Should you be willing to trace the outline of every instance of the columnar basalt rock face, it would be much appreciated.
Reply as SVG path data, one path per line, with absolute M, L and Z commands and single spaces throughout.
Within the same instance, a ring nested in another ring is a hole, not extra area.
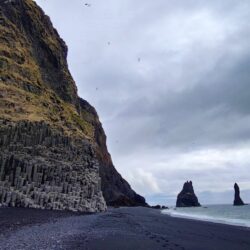
M 14 0 L 10 1 L 0 0 L 0 120 L 9 122 L 17 127 L 23 122 L 27 121 L 35 126 L 43 122 L 56 134 L 60 134 L 59 138 L 70 138 L 76 151 L 78 146 L 82 148 L 80 141 L 88 142 L 94 150 L 96 158 L 92 157 L 94 161 L 98 160 L 100 176 L 102 180 L 101 187 L 104 198 L 109 205 L 146 205 L 144 198 L 134 192 L 129 185 L 116 170 L 106 146 L 106 136 L 96 111 L 89 103 L 78 96 L 75 83 L 68 69 L 67 60 L 67 46 L 54 28 L 50 20 L 33 0 Z M 61 160 L 63 171 L 67 171 L 66 166 L 78 168 L 80 163 L 70 166 L 70 161 L 64 158 L 69 154 L 75 154 L 68 148 L 60 146 L 61 151 L 60 155 L 37 143 L 35 150 L 43 155 L 43 163 L 38 161 L 39 174 L 48 163 L 48 168 L 52 167 L 53 159 Z M 27 157 L 29 153 L 25 154 L 16 151 L 14 157 L 26 165 L 32 158 Z M 46 140 L 52 143 L 57 139 L 48 136 Z M 23 146 L 27 152 L 33 152 L 30 147 L 28 151 L 23 141 Z M 26 140 L 39 140 L 31 138 L 26 133 Z M 90 168 L 78 169 L 83 172 Z M 14 141 L 10 141 L 10 149 Z M 0 158 L 5 161 L 7 156 Z M 5 135 L 2 140 L 7 140 Z M 9 175 L 5 178 L 13 178 Z M 0 124 L 0 128 L 4 125 Z
M 188 181 L 184 183 L 182 191 L 178 194 L 176 205 L 176 207 L 196 207 L 200 206 L 200 203 L 198 201 L 198 199 L 195 194 L 194 191 L 192 183 L 192 181 Z
M 240 189 L 237 183 L 235 183 L 234 186 L 235 193 L 234 202 L 234 206 L 240 206 L 245 205 L 245 204 L 241 198 L 240 195 Z
M 58 133 L 53 131 L 48 125 L 42 122 L 37 123 L 23 122 L 15 124 L 0 120 L 0 203 L 7 206 L 36 208 L 66 210 L 86 212 L 96 212 L 106 210 L 106 204 L 102 195 L 101 188 L 101 181 L 99 175 L 99 166 L 93 150 L 89 142 L 83 141 L 75 141 Z

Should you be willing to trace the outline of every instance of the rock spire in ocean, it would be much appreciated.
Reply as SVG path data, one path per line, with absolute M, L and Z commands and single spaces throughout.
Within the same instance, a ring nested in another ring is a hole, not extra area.
M 234 206 L 240 206 L 245 205 L 243 201 L 240 196 L 240 189 L 237 183 L 235 183 L 234 186 L 235 193 L 234 200 Z
M 192 181 L 188 181 L 184 183 L 182 191 L 178 194 L 177 198 L 176 207 L 195 207 L 200 206 L 200 204 L 196 195 L 195 195 L 193 186 Z

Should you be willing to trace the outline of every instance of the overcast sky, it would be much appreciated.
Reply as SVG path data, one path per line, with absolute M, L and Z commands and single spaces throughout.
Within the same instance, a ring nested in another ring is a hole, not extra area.
M 103 1 L 91 0 L 87 1 L 75 0 L 37 0 L 37 2 L 51 18 L 54 25 L 69 47 L 68 60 L 71 72 L 77 84 L 80 96 L 88 101 L 96 108 L 108 138 L 108 146 L 116 168 L 137 192 L 145 196 L 150 203 L 174 204 L 178 193 L 186 180 L 192 180 L 201 203 L 231 203 L 233 199 L 233 183 L 238 182 L 243 191 L 242 196 L 243 200 L 250 202 L 250 36 L 250 0 L 244 0 L 136 0 L 109 0 Z M 84 5 L 89 2 L 90 7 Z

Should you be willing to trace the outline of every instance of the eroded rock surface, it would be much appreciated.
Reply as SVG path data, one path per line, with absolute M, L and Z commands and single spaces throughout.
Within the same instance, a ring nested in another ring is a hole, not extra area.
M 3 205 L 15 207 L 23 207 L 49 209 L 68 210 L 86 212 L 94 212 L 106 210 L 106 204 L 102 195 L 101 188 L 101 181 L 99 175 L 99 166 L 93 150 L 91 146 L 88 142 L 80 140 L 76 141 L 62 135 L 58 132 L 54 132 L 48 125 L 42 122 L 37 123 L 21 122 L 15 124 L 0 120 L 0 201 Z
M 14 0 L 12 1 L 0 1 L 0 103 L 0 118 L 14 122 L 26 121 L 35 122 L 39 122 L 44 121 L 54 129 L 61 131 L 69 137 L 75 137 L 88 140 L 92 145 L 100 165 L 100 174 L 102 181 L 101 186 L 105 199 L 108 204 L 137 205 L 146 205 L 144 198 L 134 192 L 129 185 L 116 170 L 114 166 L 106 145 L 106 136 L 95 110 L 88 102 L 78 97 L 77 93 L 77 89 L 68 69 L 66 57 L 67 57 L 67 47 L 51 24 L 50 20 L 36 4 L 31 0 Z
M 234 186 L 235 193 L 234 202 L 234 206 L 240 206 L 245 205 L 245 204 L 241 198 L 240 195 L 240 189 L 237 183 L 235 183 Z
M 184 183 L 182 191 L 178 194 L 176 205 L 176 207 L 195 207 L 200 206 L 200 203 L 198 201 L 198 199 L 194 192 L 192 181 L 188 181 Z

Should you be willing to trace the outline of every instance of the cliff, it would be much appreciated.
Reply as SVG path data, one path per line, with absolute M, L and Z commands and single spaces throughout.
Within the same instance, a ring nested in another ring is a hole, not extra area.
M 198 201 L 198 199 L 195 194 L 194 191 L 192 182 L 190 181 L 188 181 L 184 183 L 182 191 L 178 194 L 176 205 L 176 207 L 195 207 L 200 206 L 200 203 Z
M 99 167 L 92 148 L 89 143 L 81 140 L 73 140 L 58 131 L 53 131 L 50 126 L 43 122 L 28 122 L 23 121 L 15 123 L 7 121 L 0 121 L 0 147 L 1 151 L 0 158 L 0 175 L 1 179 L 0 184 L 0 200 L 3 205 L 15 207 L 21 207 L 40 208 L 89 212 L 94 212 L 106 210 L 106 204 L 102 195 L 100 186 Z
M 1 177 L 0 182 L 0 203 L 7 205 L 76 210 L 83 211 L 101 211 L 106 209 L 105 198 L 107 205 L 145 205 L 144 198 L 135 193 L 128 184 L 119 174 L 114 167 L 106 145 L 106 137 L 95 109 L 86 101 L 80 98 L 77 93 L 77 88 L 68 69 L 67 60 L 67 46 L 53 27 L 49 18 L 32 0 L 0 1 L 0 145 L 1 149 L 0 156 Z
M 234 206 L 240 206 L 245 205 L 245 204 L 241 198 L 240 195 L 240 189 L 237 183 L 235 183 L 234 186 L 235 193 L 234 200 Z

